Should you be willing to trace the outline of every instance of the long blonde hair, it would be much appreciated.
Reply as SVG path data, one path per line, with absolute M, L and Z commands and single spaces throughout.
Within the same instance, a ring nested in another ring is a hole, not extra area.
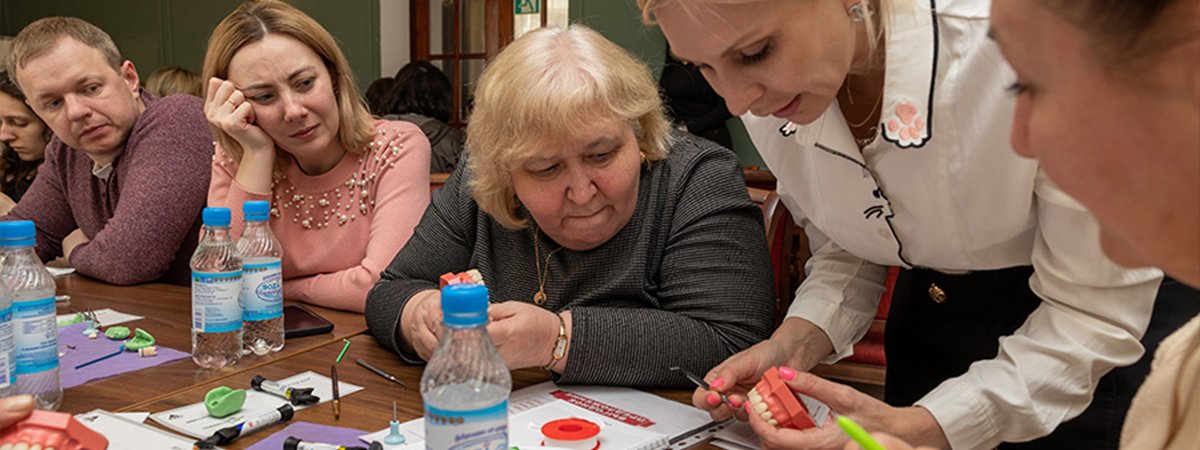
M 356 87 L 349 63 L 328 31 L 303 12 L 283 2 L 272 0 L 261 0 L 244 3 L 224 18 L 211 33 L 204 61 L 202 80 L 208 80 L 214 77 L 227 80 L 229 64 L 235 54 L 245 45 L 262 40 L 267 34 L 276 33 L 289 36 L 307 45 L 322 59 L 333 81 L 333 88 L 339 112 L 339 124 L 338 137 L 340 144 L 350 153 L 361 153 L 373 137 L 372 118 Z M 238 141 L 214 126 L 213 128 L 222 149 L 234 159 L 240 161 L 243 151 Z

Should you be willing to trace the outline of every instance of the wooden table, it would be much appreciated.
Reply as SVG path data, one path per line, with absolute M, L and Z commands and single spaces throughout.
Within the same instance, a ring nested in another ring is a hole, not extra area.
M 167 396 L 205 381 L 222 379 L 236 374 L 255 370 L 259 367 L 365 332 L 366 326 L 363 315 L 305 305 L 334 324 L 334 332 L 287 340 L 283 351 L 269 355 L 244 357 L 233 366 L 217 370 L 203 370 L 188 359 L 178 360 L 147 369 L 98 380 L 65 390 L 61 411 L 79 413 L 98 408 L 114 411 L 125 409 L 132 405 Z M 145 317 L 123 325 L 142 328 L 155 336 L 158 345 L 189 353 L 191 348 L 190 324 L 191 318 L 190 288 L 163 284 L 149 284 L 125 287 L 110 285 L 78 275 L 57 278 L 58 293 L 72 296 L 69 305 L 58 309 L 59 314 L 80 310 L 111 308 L 117 311 Z
M 342 338 L 348 338 L 352 343 L 339 367 L 339 380 L 362 386 L 363 390 L 341 398 L 341 420 L 334 420 L 330 403 L 298 411 L 292 420 L 371 431 L 387 428 L 393 400 L 397 402 L 398 419 L 403 422 L 422 417 L 424 411 L 418 386 L 423 367 L 406 365 L 367 334 L 363 315 L 304 305 L 336 325 L 332 333 L 288 340 L 283 351 L 262 357 L 253 356 L 240 360 L 236 365 L 219 370 L 206 370 L 185 359 L 84 384 L 65 391 L 61 412 L 80 413 L 99 408 L 116 412 L 159 412 L 199 402 L 209 390 L 222 385 L 237 388 L 248 388 L 255 374 L 271 379 L 281 379 L 309 370 L 328 376 L 330 367 L 343 347 Z M 78 275 L 58 278 L 58 293 L 71 295 L 70 305 L 59 309 L 60 314 L 78 310 L 107 308 L 146 317 L 127 325 L 145 329 L 155 336 L 160 345 L 190 352 L 190 290 L 185 287 L 157 284 L 122 287 L 109 285 Z M 550 379 L 544 371 L 530 369 L 513 372 L 513 389 L 517 390 Z M 280 424 L 243 437 L 225 449 L 243 449 L 284 428 L 288 424 Z M 353 363 L 355 358 L 361 358 L 394 375 L 409 387 L 403 388 Z M 682 402 L 690 401 L 691 391 L 660 390 L 651 392 Z M 150 420 L 146 424 L 165 428 Z
M 378 344 L 372 336 L 360 335 L 350 339 L 352 344 L 338 367 L 339 380 L 364 387 L 362 391 L 341 398 L 341 420 L 334 420 L 330 402 L 297 411 L 292 421 L 301 421 L 373 432 L 387 427 L 391 417 L 392 401 L 396 401 L 398 419 L 403 423 L 423 416 L 423 405 L 419 390 L 420 379 L 423 367 L 403 364 L 395 355 Z M 184 406 L 201 401 L 209 390 L 224 385 L 233 388 L 248 388 L 254 375 L 261 375 L 269 379 L 282 379 L 309 370 L 328 376 L 331 367 L 342 347 L 338 342 L 325 345 L 251 370 L 220 379 L 201 383 L 170 396 L 158 398 L 128 406 L 122 411 L 142 411 L 159 412 Z M 513 372 L 513 391 L 550 379 L 544 371 L 531 369 Z M 286 427 L 285 422 L 241 438 L 233 444 L 224 447 L 230 449 L 243 449 Z M 355 364 L 354 358 L 361 358 L 395 376 L 406 384 L 406 389 Z M 690 391 L 668 391 L 655 392 L 677 400 L 690 399 Z
M 392 401 L 396 401 L 398 418 L 402 422 L 423 417 L 423 406 L 419 386 L 423 366 L 412 366 L 402 363 L 395 355 L 378 344 L 373 337 L 365 335 L 350 338 L 352 344 L 338 367 L 339 380 L 364 387 L 362 391 L 341 398 L 341 420 L 335 420 L 329 402 L 298 411 L 292 421 L 301 421 L 373 432 L 387 427 L 391 417 Z M 223 385 L 233 388 L 248 388 L 254 375 L 261 375 L 269 379 L 282 379 L 309 370 L 329 377 L 330 368 L 342 348 L 340 343 L 329 344 L 281 359 L 257 368 L 220 379 L 204 382 L 171 395 L 133 404 L 121 410 L 159 412 L 184 406 L 201 401 L 209 390 Z M 544 372 L 532 370 L 514 372 L 514 390 L 548 380 Z M 224 448 L 235 449 L 245 448 L 287 426 L 286 422 L 247 436 Z M 406 384 L 406 389 L 363 368 L 354 362 L 354 358 L 361 358 L 395 376 Z

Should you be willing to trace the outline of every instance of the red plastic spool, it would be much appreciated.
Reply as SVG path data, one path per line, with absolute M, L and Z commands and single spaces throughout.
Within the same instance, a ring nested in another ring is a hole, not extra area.
M 541 432 L 544 438 L 543 446 L 564 448 L 580 450 L 597 450 L 600 446 L 599 440 L 600 426 L 588 420 L 577 418 L 568 418 L 551 421 L 541 426 Z

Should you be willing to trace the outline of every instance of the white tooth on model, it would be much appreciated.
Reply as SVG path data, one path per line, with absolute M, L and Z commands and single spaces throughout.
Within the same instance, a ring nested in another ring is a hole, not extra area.
M 755 410 L 759 413 L 761 414 L 763 412 L 767 410 L 767 405 L 763 403 L 759 403 L 759 404 L 754 405 Z
M 760 399 L 756 400 L 751 400 L 750 403 L 751 407 L 752 407 L 756 410 L 757 410 L 761 407 L 766 407 L 767 405 Z
M 778 426 L 778 421 L 775 419 L 769 419 L 771 420 L 767 420 L 767 423 L 774 426 Z
M 764 421 L 769 420 L 771 420 L 773 417 L 772 413 L 768 410 L 761 413 L 760 415 Z
M 761 396 L 755 389 L 751 389 L 748 393 L 748 398 L 757 400 L 761 400 Z
M 2 445 L 0 445 L 0 450 L 12 450 L 13 444 L 11 443 L 5 443 Z

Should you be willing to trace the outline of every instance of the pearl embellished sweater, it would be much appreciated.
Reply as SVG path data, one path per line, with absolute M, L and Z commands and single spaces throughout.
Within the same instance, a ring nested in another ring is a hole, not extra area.
M 421 130 L 409 123 L 398 121 L 375 121 L 376 137 L 362 153 L 347 153 L 332 170 L 317 176 L 305 175 L 292 158 L 287 158 L 269 192 L 251 192 L 236 182 L 237 162 L 217 147 L 213 160 L 208 205 L 231 208 L 233 214 L 232 235 L 239 238 L 243 227 L 242 203 L 252 200 L 267 200 L 271 202 L 269 225 L 283 247 L 282 266 L 284 297 L 331 308 L 362 312 L 367 293 L 378 279 L 381 272 L 407 241 L 429 202 L 430 192 L 428 171 L 430 155 L 429 144 Z

